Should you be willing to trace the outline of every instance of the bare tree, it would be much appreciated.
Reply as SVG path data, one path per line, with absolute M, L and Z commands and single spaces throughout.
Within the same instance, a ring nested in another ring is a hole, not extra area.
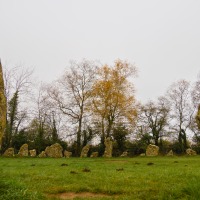
M 196 108 L 200 105 L 200 76 L 199 78 L 194 84 L 194 86 L 192 92 L 192 97 L 193 103 Z
M 28 98 L 28 94 L 31 90 L 32 79 L 31 78 L 33 71 L 33 70 L 26 69 L 21 67 L 14 67 L 16 68 L 9 69 L 5 69 L 4 77 L 5 83 L 5 87 L 7 102 L 7 126 L 3 141 L 4 141 L 4 148 L 6 148 L 12 145 L 12 137 L 18 133 L 19 128 L 22 124 L 27 118 L 28 110 L 27 108 L 28 106 L 27 102 Z
M 70 70 L 67 70 L 61 78 L 55 83 L 49 87 L 48 92 L 49 95 L 56 104 L 61 111 L 70 119 L 72 123 L 76 125 L 77 129 L 76 133 L 77 151 L 77 155 L 81 154 L 80 153 L 81 143 L 81 136 L 82 132 L 83 120 L 86 117 L 91 95 L 91 90 L 93 82 L 95 76 L 96 66 L 94 62 L 84 60 L 81 62 L 71 62 Z
M 27 131 L 29 135 L 28 137 L 30 141 L 35 144 L 35 148 L 40 152 L 46 148 L 46 146 L 47 146 L 54 143 L 59 142 L 59 132 L 60 124 L 61 120 L 60 111 L 56 109 L 56 108 L 51 101 L 46 91 L 46 86 L 45 88 L 42 84 L 39 88 L 39 89 L 35 95 L 35 97 L 33 100 L 33 106 L 34 104 L 32 111 L 32 119 L 27 127 Z
M 172 130 L 178 133 L 178 139 L 181 151 L 184 152 L 188 145 L 187 144 L 187 137 L 186 133 L 189 128 L 190 128 L 193 118 L 195 110 L 195 106 L 192 103 L 192 99 L 191 92 L 190 83 L 185 80 L 181 80 L 172 84 L 167 93 L 168 98 L 171 106 L 171 109 L 170 116 L 172 120 Z

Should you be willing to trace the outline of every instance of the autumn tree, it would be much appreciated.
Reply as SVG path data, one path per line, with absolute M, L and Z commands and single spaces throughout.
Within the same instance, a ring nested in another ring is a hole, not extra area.
M 49 95 L 55 103 L 65 116 L 67 116 L 70 121 L 77 127 L 75 132 L 76 136 L 76 144 L 77 148 L 76 151 L 76 155 L 80 155 L 81 145 L 81 139 L 83 132 L 83 124 L 84 118 L 86 118 L 88 113 L 87 111 L 89 106 L 89 102 L 91 95 L 91 90 L 96 71 L 96 66 L 94 62 L 84 60 L 81 62 L 72 62 L 69 70 L 66 71 L 60 79 L 49 88 Z
M 187 142 L 187 137 L 186 133 L 189 128 L 190 128 L 192 121 L 195 109 L 194 105 L 192 104 L 190 83 L 184 80 L 181 80 L 177 82 L 173 83 L 167 93 L 169 102 L 170 102 L 171 108 L 170 116 L 172 120 L 171 125 L 172 123 L 171 129 L 177 133 L 178 133 L 178 140 L 181 152 L 184 152 L 187 147 L 188 147 Z
M 163 144 L 162 143 L 162 137 L 167 135 L 166 134 L 166 127 L 168 126 L 169 122 L 169 112 L 170 110 L 168 102 L 165 98 L 161 97 L 162 98 L 158 98 L 158 102 L 149 101 L 149 102 L 144 105 L 141 105 L 139 110 L 138 113 L 138 122 L 137 124 L 139 132 L 141 133 L 143 138 L 144 137 L 149 138 L 149 142 L 151 139 L 156 146 Z M 148 135 L 150 137 L 147 137 L 147 133 Z
M 4 81 L 3 76 L 3 72 L 1 62 L 0 60 L 0 152 L 2 148 L 2 140 L 5 133 L 6 125 L 6 119 L 7 107 L 7 103 L 5 94 Z
M 104 144 L 104 138 L 112 135 L 115 125 L 121 123 L 125 125 L 130 124 L 128 125 L 133 125 L 135 121 L 137 113 L 136 110 L 136 102 L 134 94 L 134 89 L 133 85 L 128 78 L 133 78 L 136 74 L 136 70 L 135 66 L 125 61 L 118 60 L 114 62 L 114 66 L 105 65 L 99 68 L 97 80 L 94 83 L 92 90 L 92 109 L 94 117 L 98 123 L 100 127 L 101 137 L 101 143 Z

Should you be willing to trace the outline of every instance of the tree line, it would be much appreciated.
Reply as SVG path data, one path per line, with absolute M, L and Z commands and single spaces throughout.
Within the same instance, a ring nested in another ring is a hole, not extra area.
M 137 68 L 132 64 L 126 61 L 121 60 L 117 60 L 111 65 L 101 65 L 93 61 L 83 60 L 80 62 L 72 61 L 70 65 L 58 79 L 49 84 L 42 84 L 36 91 L 33 79 L 33 71 L 19 67 L 13 68 L 9 70 L 0 66 L 0 108 L 1 116 L 0 120 L 1 124 L 0 129 L 0 144 L 2 154 L 8 147 L 14 147 L 17 152 L 23 143 L 28 143 L 30 148 L 35 149 L 39 153 L 52 144 L 58 142 L 66 149 L 72 151 L 74 156 L 79 156 L 83 146 L 89 144 L 102 155 L 105 147 L 104 142 L 105 138 L 110 137 L 114 143 L 114 155 L 118 156 L 124 151 L 129 151 L 130 155 L 136 155 L 144 152 L 148 144 L 154 144 L 160 147 L 161 151 L 165 153 L 171 149 L 178 154 L 184 153 L 187 148 L 192 146 L 197 152 L 200 152 L 200 79 L 192 84 L 185 80 L 180 80 L 172 84 L 164 95 L 156 100 L 143 103 L 137 101 L 135 92 L 134 79 L 137 75 Z

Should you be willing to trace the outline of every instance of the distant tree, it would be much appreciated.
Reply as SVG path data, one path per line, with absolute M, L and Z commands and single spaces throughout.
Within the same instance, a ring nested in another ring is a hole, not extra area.
M 165 135 L 166 131 L 166 127 L 168 126 L 169 122 L 169 112 L 170 110 L 169 105 L 166 99 L 162 97 L 158 99 L 158 102 L 155 102 L 151 101 L 145 104 L 146 105 L 141 105 L 139 110 L 138 113 L 138 124 L 140 131 L 139 131 L 142 135 L 143 139 L 146 138 L 147 138 L 149 143 L 151 139 L 153 141 L 155 145 L 161 145 L 162 140 L 161 140 L 164 135 Z M 147 136 L 148 134 L 148 138 Z
M 51 100 L 47 94 L 46 89 L 43 84 L 41 85 L 38 92 L 33 100 L 35 104 L 34 108 L 32 112 L 32 119 L 28 126 L 27 127 L 27 132 L 29 136 L 29 140 L 32 144 L 37 150 L 39 152 L 43 151 L 46 147 L 57 142 L 61 143 L 61 139 L 59 137 L 59 132 L 60 114 L 51 101 Z
M 3 76 L 3 72 L 1 62 L 0 60 L 0 152 L 2 149 L 2 140 L 5 133 L 6 127 L 6 119 L 7 107 L 7 103 L 5 93 L 4 81 Z
M 96 118 L 96 121 L 99 122 L 98 126 L 100 126 L 101 138 L 101 143 L 104 144 L 104 138 L 112 135 L 114 127 L 118 123 L 133 125 L 135 121 L 137 115 L 136 106 L 136 102 L 134 94 L 134 89 L 133 84 L 128 79 L 136 75 L 136 70 L 135 66 L 134 66 L 129 63 L 125 61 L 117 60 L 112 67 L 105 65 L 103 67 L 99 68 L 97 80 L 94 83 L 92 91 L 92 98 L 93 98 L 91 106 L 94 118 Z
M 126 146 L 126 141 L 127 137 L 129 134 L 129 130 L 123 125 L 120 124 L 116 126 L 113 130 L 113 136 L 114 142 L 115 140 L 117 144 L 117 148 L 121 154 L 124 150 L 125 152 Z
M 5 83 L 5 87 L 7 102 L 7 124 L 5 133 L 3 139 L 3 143 L 4 149 L 9 147 L 12 146 L 12 140 L 15 135 L 18 134 L 19 129 L 23 122 L 23 121 L 27 119 L 27 114 L 28 110 L 24 103 L 24 99 L 26 99 L 30 90 L 32 82 L 31 79 L 32 73 L 33 71 L 19 67 L 17 67 L 10 70 L 6 70 L 6 72 L 4 78 L 6 85 Z
M 180 147 L 180 151 L 183 153 L 188 146 L 187 141 L 187 137 L 186 133 L 187 131 L 190 127 L 192 122 L 195 109 L 194 105 L 192 104 L 191 95 L 191 90 L 189 82 L 188 82 L 184 80 L 181 80 L 171 85 L 170 89 L 169 89 L 167 94 L 169 102 L 170 102 L 171 108 L 170 116 L 172 120 L 172 130 L 178 133 L 178 140 Z
M 200 76 L 199 78 L 194 84 L 194 86 L 192 90 L 192 100 L 195 107 L 196 107 L 197 109 L 200 104 Z
M 55 83 L 50 87 L 48 93 L 51 98 L 62 112 L 63 114 L 69 118 L 72 123 L 76 125 L 76 148 L 77 146 L 76 153 L 77 157 L 80 153 L 81 147 L 81 137 L 83 133 L 83 124 L 84 118 L 86 118 L 88 113 L 88 109 L 90 101 L 92 84 L 95 78 L 96 70 L 96 66 L 94 62 L 84 60 L 78 63 L 73 61 L 71 64 L 70 70 L 66 71 L 62 77 Z

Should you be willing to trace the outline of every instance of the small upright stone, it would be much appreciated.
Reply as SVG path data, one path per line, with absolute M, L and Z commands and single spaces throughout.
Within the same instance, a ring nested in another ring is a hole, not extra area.
M 107 157 L 108 158 L 112 157 L 112 155 L 113 145 L 111 140 L 109 136 L 108 138 L 106 138 L 104 143 L 105 145 L 105 149 L 103 157 Z
M 63 152 L 62 154 L 63 149 L 61 145 L 57 143 L 54 144 L 50 146 L 46 147 L 45 152 L 48 157 L 56 158 L 60 158 L 63 157 Z
M 70 158 L 72 156 L 72 152 L 64 150 L 66 151 L 64 151 L 64 155 L 66 158 Z
M 14 148 L 9 148 L 4 152 L 3 156 L 8 157 L 13 157 L 14 155 Z
M 159 147 L 155 145 L 149 144 L 146 150 L 146 156 L 158 156 L 159 152 Z
M 43 158 L 47 157 L 45 151 L 42 151 L 38 156 L 39 158 Z
M 23 144 L 20 148 L 20 149 L 18 153 L 19 156 L 23 157 L 27 157 L 28 155 L 28 144 Z
M 80 155 L 81 158 L 86 157 L 88 156 L 88 152 L 90 148 L 90 145 L 87 145 L 83 147 L 81 153 L 81 157 Z
M 98 157 L 99 153 L 97 152 L 91 152 L 93 153 L 89 156 L 92 158 L 94 158 Z
M 29 153 L 31 157 L 36 157 L 36 150 L 34 149 L 32 150 L 30 150 Z
M 120 157 L 128 157 L 128 152 L 126 151 L 122 153 Z
M 186 151 L 186 154 L 192 156 L 193 155 L 197 155 L 196 151 L 195 151 L 190 148 L 189 147 Z
M 172 150 L 170 150 L 167 154 L 167 156 L 173 156 L 174 154 Z

